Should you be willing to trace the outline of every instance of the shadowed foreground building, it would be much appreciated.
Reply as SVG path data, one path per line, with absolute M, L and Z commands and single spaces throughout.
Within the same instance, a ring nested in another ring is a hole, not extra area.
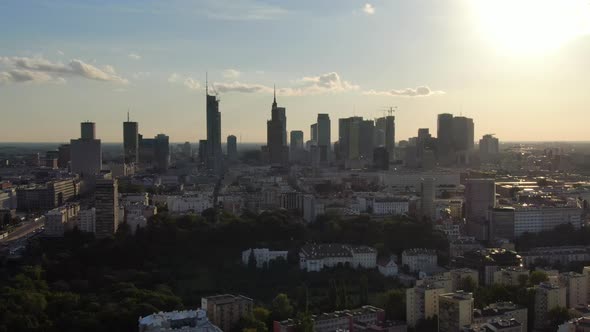
M 196 310 L 191 310 L 155 313 L 151 315 L 139 318 L 139 332 L 166 332 L 171 331 L 194 332 L 221 332 L 222 330 L 210 322 L 207 317 L 207 313 L 201 309 Z
M 224 331 L 230 331 L 238 322 L 242 318 L 252 314 L 253 304 L 253 299 L 240 295 L 223 294 L 225 295 L 219 295 L 201 298 L 201 308 L 205 310 L 209 318 L 215 325 L 220 327 Z
M 106 238 L 114 235 L 118 227 L 118 181 L 115 179 L 100 179 L 96 181 L 95 198 L 95 212 L 96 214 L 95 229 L 96 238 Z

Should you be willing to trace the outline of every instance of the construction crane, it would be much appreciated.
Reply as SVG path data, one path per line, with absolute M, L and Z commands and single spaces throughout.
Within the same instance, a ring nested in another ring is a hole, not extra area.
M 384 111 L 386 111 L 389 116 L 392 116 L 394 112 L 396 112 L 398 108 L 397 106 L 386 106 Z

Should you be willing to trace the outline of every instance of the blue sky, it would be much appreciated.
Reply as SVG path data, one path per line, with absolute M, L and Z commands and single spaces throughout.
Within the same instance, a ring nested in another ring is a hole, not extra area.
M 287 107 L 288 130 L 305 130 L 306 140 L 317 113 L 330 113 L 333 126 L 332 141 L 337 140 L 337 118 L 360 115 L 370 118 L 379 117 L 386 106 L 397 106 L 397 140 L 415 135 L 418 128 L 429 127 L 436 134 L 436 114 L 444 112 L 459 113 L 475 118 L 477 136 L 494 132 L 502 140 L 588 140 L 587 128 L 581 118 L 587 117 L 589 101 L 590 39 L 584 23 L 570 27 L 564 23 L 576 21 L 575 13 L 589 14 L 590 10 L 579 0 L 554 1 L 540 0 L 541 6 L 525 0 L 509 18 L 500 4 L 506 0 L 397 0 L 355 1 L 350 0 L 284 1 L 241 0 L 159 1 L 4 1 L 0 2 L 0 109 L 3 125 L 0 141 L 66 141 L 79 135 L 79 121 L 96 121 L 98 134 L 105 142 L 122 141 L 122 123 L 129 108 L 144 135 L 168 134 L 173 141 L 195 141 L 205 137 L 204 84 L 205 71 L 221 97 L 223 135 L 242 135 L 243 141 L 260 142 L 265 140 L 265 120 L 269 118 L 273 84 L 278 85 L 279 103 Z M 522 30 L 524 26 L 535 27 L 540 22 L 554 22 L 555 28 Z M 576 5 L 573 11 L 561 5 L 569 1 Z

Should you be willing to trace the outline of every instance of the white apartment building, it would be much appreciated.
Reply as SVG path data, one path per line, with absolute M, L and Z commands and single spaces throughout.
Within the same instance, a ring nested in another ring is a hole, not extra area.
M 213 207 L 213 196 L 205 194 L 201 194 L 197 195 L 171 196 L 167 196 L 166 201 L 168 208 L 171 213 L 200 213 L 209 208 Z
M 429 271 L 437 268 L 437 255 L 435 250 L 420 248 L 414 248 L 402 251 L 402 265 L 406 265 L 411 272 Z
M 178 330 L 184 332 L 223 332 L 220 328 L 214 325 L 208 320 L 206 311 L 202 309 L 191 310 L 155 313 L 151 315 L 143 317 L 139 317 L 138 321 L 139 325 L 138 332 L 165 332 Z
M 463 328 L 471 325 L 473 321 L 474 299 L 472 293 L 459 291 L 457 292 L 442 294 L 439 297 L 438 330 L 440 332 L 454 332 L 459 331 Z
M 287 260 L 288 251 L 272 251 L 267 248 L 256 248 L 254 249 L 248 249 L 242 252 L 242 262 L 244 265 L 248 265 L 253 254 L 256 264 L 256 268 L 263 268 L 265 265 L 268 266 L 270 262 L 280 258 Z
M 374 198 L 370 204 L 372 208 L 372 214 L 377 215 L 403 215 L 409 213 L 409 201 L 391 198 Z
M 570 223 L 578 230 L 582 224 L 582 209 L 575 207 L 516 207 L 514 211 L 514 236 L 518 237 L 526 232 L 533 233 L 554 229 L 558 225 Z
M 393 255 L 386 259 L 379 260 L 377 264 L 378 269 L 381 274 L 387 277 L 397 276 L 399 271 L 398 266 L 395 262 L 395 258 Z
M 567 272 L 559 274 L 559 285 L 566 288 L 566 294 L 567 308 L 574 308 L 579 305 L 587 305 L 588 296 L 588 276 L 584 274 L 581 274 L 573 272 Z
M 406 322 L 409 327 L 415 327 L 416 323 L 421 319 L 427 319 L 432 318 L 436 315 L 438 315 L 439 309 L 439 296 L 442 294 L 447 293 L 444 288 L 437 287 L 434 285 L 423 284 L 406 290 Z
M 95 208 L 91 208 L 86 210 L 81 210 L 78 215 L 79 223 L 78 228 L 79 226 L 79 230 L 83 232 L 94 233 L 96 232 L 96 210 Z
M 345 265 L 349 265 L 354 268 L 359 268 L 372 269 L 377 267 L 377 250 L 371 247 L 365 246 L 358 246 L 338 244 L 306 244 L 301 250 L 299 254 L 300 260 L 300 268 L 309 272 L 316 271 L 320 271 L 325 267 L 335 267 L 340 264 Z
M 70 203 L 63 206 L 54 209 L 49 211 L 45 216 L 45 228 L 44 235 L 54 237 L 62 237 L 65 231 L 71 230 L 75 227 L 76 223 L 76 218 L 80 210 L 80 206 L 79 203 Z

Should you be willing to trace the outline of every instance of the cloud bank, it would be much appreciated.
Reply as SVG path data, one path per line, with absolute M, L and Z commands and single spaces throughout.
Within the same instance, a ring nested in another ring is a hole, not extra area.
M 29 82 L 38 83 L 54 81 L 61 82 L 65 81 L 65 77 L 79 77 L 93 80 L 126 84 L 128 80 L 118 75 L 112 66 L 106 65 L 100 68 L 77 59 L 72 60 L 66 64 L 59 62 L 52 62 L 41 57 L 30 58 L 28 57 L 0 57 L 0 82 L 5 83 L 13 83 Z
M 363 7 L 362 10 L 365 14 L 369 15 L 373 15 L 375 12 L 375 8 L 370 3 L 366 3 Z
M 427 86 L 419 86 L 415 88 L 407 88 L 399 90 L 380 91 L 370 90 L 363 93 L 369 95 L 394 96 L 413 97 L 424 97 L 428 96 L 445 94 L 445 91 L 436 90 L 432 90 Z

